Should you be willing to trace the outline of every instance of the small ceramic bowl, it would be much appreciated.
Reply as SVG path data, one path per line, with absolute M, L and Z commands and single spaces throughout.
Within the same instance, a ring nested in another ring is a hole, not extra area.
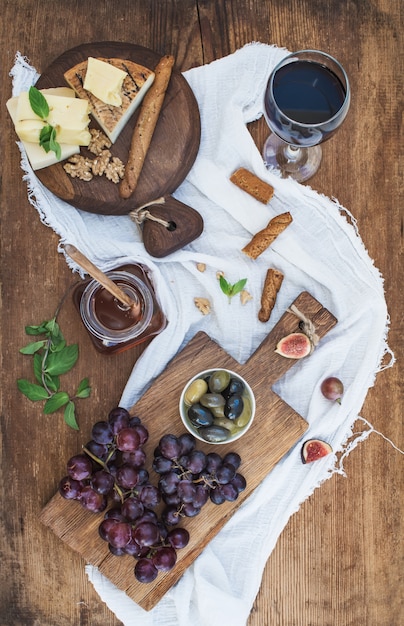
M 254 394 L 250 386 L 245 379 L 235 372 L 222 368 L 203 370 L 189 380 L 182 391 L 179 403 L 179 408 L 181 419 L 187 430 L 199 440 L 216 445 L 220 445 L 233 442 L 243 436 L 250 427 L 254 419 L 256 406 Z

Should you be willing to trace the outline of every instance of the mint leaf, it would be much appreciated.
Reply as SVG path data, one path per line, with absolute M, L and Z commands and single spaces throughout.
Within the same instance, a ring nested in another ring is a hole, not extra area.
M 19 350 L 21 354 L 26 354 L 30 355 L 36 353 L 46 345 L 46 340 L 41 340 L 43 341 L 32 342 L 28 344 L 24 347 Z
M 27 335 L 40 335 L 48 332 L 47 330 L 47 326 L 48 322 L 43 322 L 42 324 L 38 325 L 33 325 L 27 326 L 25 327 L 25 331 Z
M 30 382 L 25 379 L 19 379 L 17 382 L 17 386 L 20 392 L 24 394 L 27 398 L 34 402 L 36 401 L 43 400 L 48 398 L 48 394 L 44 387 L 38 385 Z
M 51 397 L 47 400 L 44 406 L 44 413 L 49 414 L 55 412 L 60 408 L 65 405 L 69 402 L 69 397 L 67 393 L 63 392 L 57 392 Z
M 61 158 L 61 148 L 59 143 L 57 142 L 56 137 L 56 130 L 54 127 L 50 127 L 52 128 L 50 136 L 49 145 L 50 150 L 54 152 L 58 160 L 62 159 Z
M 51 375 L 60 375 L 69 371 L 75 364 L 78 358 L 78 344 L 71 344 L 73 345 L 65 346 L 60 352 L 53 352 L 49 353 L 46 364 L 45 371 Z
M 76 430 L 80 430 L 79 429 L 75 416 L 75 406 L 73 402 L 69 401 L 65 409 L 64 414 L 64 419 L 67 425 L 72 428 Z
M 225 276 L 220 275 L 219 280 L 220 286 L 223 293 L 228 296 L 229 302 L 230 303 L 232 297 L 237 294 L 241 292 L 247 283 L 247 279 L 245 278 L 238 281 L 234 284 L 229 283 L 224 277 Z
M 37 88 L 32 86 L 29 90 L 29 99 L 30 105 L 34 113 L 42 119 L 44 120 L 48 117 L 49 113 L 49 107 L 45 97 Z
M 78 398 L 86 398 L 90 396 L 91 392 L 91 387 L 89 386 L 89 382 L 88 378 L 84 378 L 80 383 L 77 389 L 76 396 Z

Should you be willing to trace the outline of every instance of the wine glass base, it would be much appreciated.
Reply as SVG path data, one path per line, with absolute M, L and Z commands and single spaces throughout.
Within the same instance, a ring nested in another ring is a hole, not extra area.
M 283 178 L 291 177 L 298 182 L 304 182 L 313 176 L 319 168 L 322 156 L 322 149 L 320 145 L 313 146 L 308 148 L 304 147 L 292 146 L 278 138 L 275 134 L 271 134 L 266 141 L 263 148 L 263 156 L 264 162 L 267 168 L 271 168 L 280 169 Z

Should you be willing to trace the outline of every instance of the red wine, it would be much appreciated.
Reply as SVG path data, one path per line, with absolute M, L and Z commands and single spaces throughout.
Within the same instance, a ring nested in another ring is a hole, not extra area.
M 317 62 L 304 60 L 296 60 L 281 66 L 276 72 L 273 78 L 272 90 L 268 87 L 265 97 L 265 108 L 271 130 L 289 143 L 306 146 L 314 145 L 328 139 L 340 124 L 342 120 L 337 115 L 342 108 L 346 99 L 346 91 L 340 79 L 327 67 Z

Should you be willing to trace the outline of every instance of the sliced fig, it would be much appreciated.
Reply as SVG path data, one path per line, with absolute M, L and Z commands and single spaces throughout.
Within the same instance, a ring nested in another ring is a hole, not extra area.
M 276 347 L 275 352 L 287 358 L 294 359 L 299 359 L 309 355 L 312 352 L 313 346 L 309 338 L 305 333 L 296 332 L 286 336 L 279 341 Z
M 323 457 L 333 452 L 331 445 L 319 439 L 310 439 L 305 442 L 302 447 L 301 454 L 302 462 L 305 464 L 318 460 Z

